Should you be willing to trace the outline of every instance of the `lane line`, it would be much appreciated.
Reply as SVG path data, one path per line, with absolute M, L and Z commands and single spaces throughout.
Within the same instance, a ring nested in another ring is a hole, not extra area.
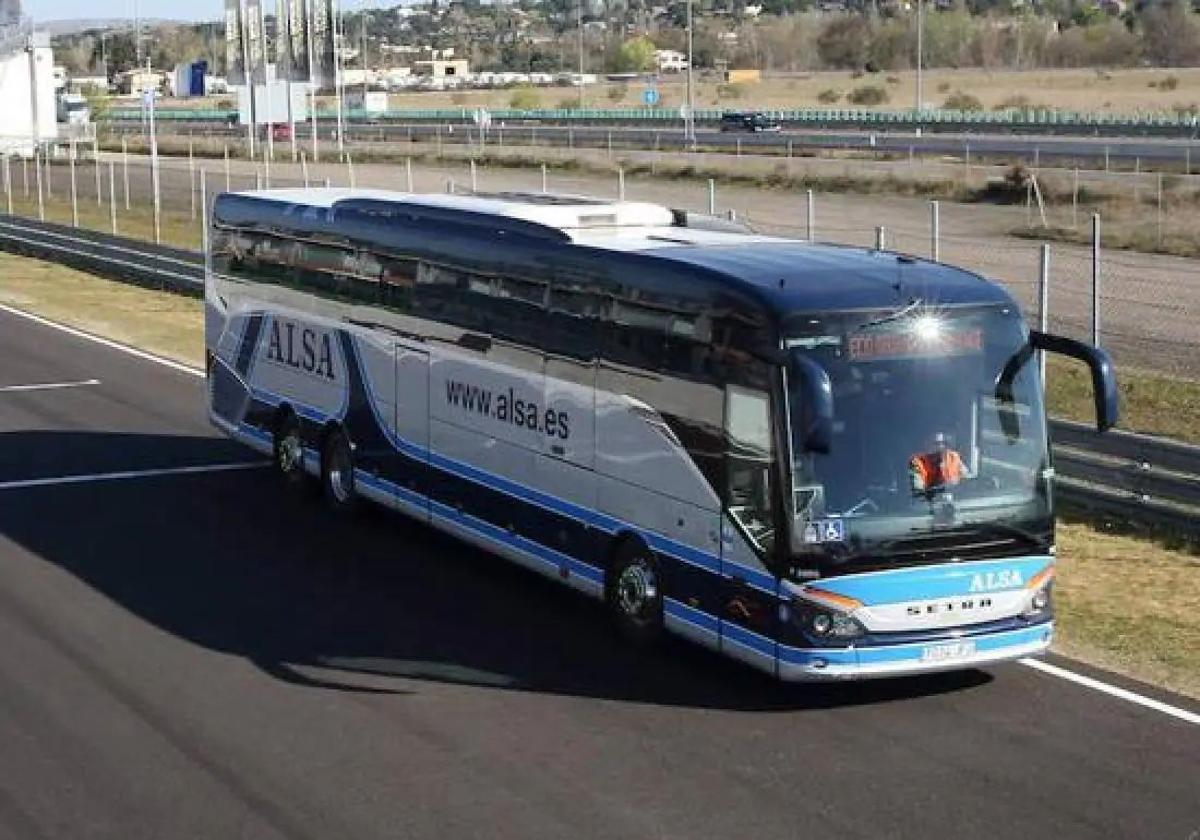
M 244 462 L 112 472 L 17 480 L 0 483 L 0 491 L 13 490 L 49 486 L 67 485 L 107 481 L 115 481 L 167 476 L 199 474 L 264 468 L 271 465 L 268 461 Z
M 195 367 L 81 330 L 4 304 L 0 304 L 0 311 L 68 334 L 133 356 L 141 359 L 159 364 L 180 372 L 200 377 L 205 375 L 203 370 Z
M 1051 675 L 1193 724 L 1200 725 L 1200 715 L 1171 705 L 1037 659 L 1019 659 L 1019 663 L 1046 674 Z M 0 491 L 28 487 L 110 480 L 119 480 L 166 475 L 211 472 L 262 467 L 266 464 L 227 464 L 202 467 L 191 467 L 111 473 L 86 476 L 71 476 L 49 479 L 37 479 L 0 483 Z M 103 346 L 198 377 L 205 375 L 203 370 L 71 327 L 0 303 L 1 311 Z
M 1111 684 L 1060 667 L 1038 659 L 1025 658 L 1017 661 L 1021 664 L 1033 669 L 1159 712 L 1195 725 L 1200 725 L 1200 714 L 1192 712 Z
M 97 378 L 79 381 L 46 383 L 20 384 L 0 386 L 0 393 L 10 393 L 66 389 L 99 385 L 102 383 Z

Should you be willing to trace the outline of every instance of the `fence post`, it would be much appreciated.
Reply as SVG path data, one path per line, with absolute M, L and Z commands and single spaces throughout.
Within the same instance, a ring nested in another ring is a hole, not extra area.
M 735 208 L 729 208 L 726 212 L 727 219 L 730 221 L 737 221 L 737 214 Z
M 446 193 L 452 195 L 456 192 L 455 183 L 453 177 L 449 177 L 446 182 Z
M 1050 245 L 1043 243 L 1040 248 L 1039 277 L 1038 291 L 1039 301 L 1039 330 L 1045 334 L 1048 330 L 1049 281 Z M 1044 388 L 1046 373 L 1046 359 L 1044 351 L 1039 351 L 1039 369 L 1042 383 Z
M 331 179 L 327 177 L 324 180 L 324 188 L 327 189 L 331 188 Z
M 541 192 L 544 194 L 548 192 L 548 179 L 547 166 L 545 162 L 543 162 L 540 167 L 541 171 Z
M 741 154 L 741 147 L 742 149 L 741 139 L 737 138 L 735 141 L 735 156 L 740 158 Z
M 607 149 L 608 157 L 611 158 L 612 154 L 612 131 L 608 129 L 607 134 Z
M 475 160 L 470 160 L 469 165 L 471 192 L 476 194 L 478 185 L 477 170 L 477 165 Z
M 22 166 L 23 188 L 24 197 L 28 198 L 30 193 L 28 173 L 28 158 L 22 156 Z
M 93 161 L 95 169 L 96 194 L 98 208 L 103 206 L 101 167 L 98 146 L 98 138 L 93 135 Z
M 348 181 L 350 188 L 353 189 L 356 187 L 355 174 L 350 152 L 347 150 L 345 153 L 345 160 L 347 169 Z
M 970 150 L 969 141 L 964 141 L 964 162 L 966 174 L 969 178 L 970 174 Z
M 882 252 L 886 247 L 886 230 L 885 226 L 876 226 L 875 231 L 875 249 Z
M 43 174 L 46 198 L 53 199 L 53 190 L 52 178 L 53 172 L 49 156 L 45 150 L 43 150 L 42 160 Z
M 618 167 L 617 173 L 618 177 L 618 194 L 617 196 L 619 201 L 625 201 L 625 179 L 623 167 Z
M 309 186 L 309 173 L 306 153 L 302 150 L 299 154 L 302 178 L 304 187 L 307 189 Z
M 115 186 L 115 163 L 109 160 L 109 187 L 110 199 L 109 203 L 111 231 L 114 236 L 118 234 L 117 219 L 117 210 Z
M 208 242 L 207 211 L 207 195 L 205 171 L 202 168 L 199 173 L 199 182 L 200 202 L 201 212 L 200 216 L 201 228 L 201 250 L 204 257 L 206 267 L 207 265 L 209 251 Z
M 69 149 L 69 165 L 70 187 L 72 218 L 72 227 L 79 227 L 78 201 L 76 177 L 75 154 L 75 146 L 73 142 Z
M 255 175 L 255 190 L 262 190 L 262 175 L 261 171 L 256 168 Z
M 231 175 L 229 149 L 228 143 L 224 143 L 224 168 L 226 191 L 227 192 L 231 191 Z
M 43 178 L 40 157 L 40 150 L 35 148 L 34 157 L 37 197 L 39 220 L 45 222 L 45 212 L 43 190 Z
M 410 194 L 414 192 L 414 185 L 412 165 L 411 158 L 405 158 L 405 165 L 407 190 Z
M 806 194 L 807 212 L 806 216 L 807 238 L 809 242 L 814 241 L 815 235 L 815 198 L 813 189 L 807 189 Z
M 709 215 L 716 215 L 716 194 L 715 179 L 709 177 L 708 182 L 708 211 Z
M 1077 166 L 1073 172 L 1072 208 L 1072 228 L 1077 230 L 1078 224 L 1078 207 L 1079 185 L 1079 170 Z
M 128 159 L 127 140 L 123 135 L 122 140 L 123 183 L 124 187 L 124 206 L 126 211 L 131 210 L 130 199 L 129 163 Z
M 190 213 L 190 218 L 194 221 L 196 217 L 196 174 L 194 162 L 193 143 L 189 139 L 188 151 L 189 187 Z
M 9 215 L 13 214 L 12 186 L 11 182 L 10 159 L 7 153 L 4 157 L 4 180 L 6 199 L 6 210 Z
M 1163 175 L 1161 171 L 1157 174 L 1157 216 L 1156 220 L 1157 226 L 1157 243 L 1161 247 L 1163 235 Z
M 1100 347 L 1101 314 L 1100 309 L 1100 257 L 1101 253 L 1100 242 L 1101 230 L 1100 213 L 1093 213 L 1092 219 L 1092 342 L 1095 347 Z
M 1107 173 L 1110 169 L 1110 151 L 1109 146 L 1106 145 L 1104 148 L 1104 171 Z
M 934 262 L 940 262 L 940 204 L 938 200 L 932 200 L 930 203 L 931 219 L 931 257 Z
M 1190 159 L 1191 157 L 1191 147 L 1189 144 L 1185 149 L 1185 175 L 1191 175 Z

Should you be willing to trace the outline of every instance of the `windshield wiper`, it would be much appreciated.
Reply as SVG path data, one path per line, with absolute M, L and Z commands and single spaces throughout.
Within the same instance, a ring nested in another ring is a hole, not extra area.
M 856 332 L 902 319 L 911 313 L 922 305 L 923 301 L 918 298 L 914 298 L 907 305 L 896 311 L 864 323 L 856 327 L 854 331 Z
M 978 532 L 985 535 L 1007 537 L 1019 541 L 1032 548 L 1045 549 L 1048 543 L 1047 534 L 1040 534 L 1010 523 L 993 521 L 983 521 L 985 522 L 970 523 L 963 526 L 973 532 Z

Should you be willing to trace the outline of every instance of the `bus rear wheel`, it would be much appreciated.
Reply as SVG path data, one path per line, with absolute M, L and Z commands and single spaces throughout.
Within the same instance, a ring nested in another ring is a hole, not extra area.
M 339 428 L 331 432 L 326 439 L 322 452 L 322 482 L 324 495 L 329 505 L 337 512 L 349 512 L 355 508 L 357 500 L 354 475 L 353 454 L 349 439 Z
M 304 451 L 299 422 L 295 415 L 289 411 L 280 417 L 276 424 L 273 440 L 273 461 L 276 472 L 289 487 L 297 487 L 303 484 L 306 478 L 304 467 Z
M 658 565 L 645 545 L 630 541 L 621 546 L 613 564 L 607 582 L 606 601 L 618 630 L 626 638 L 639 645 L 649 645 L 658 641 L 663 636 L 663 596 Z

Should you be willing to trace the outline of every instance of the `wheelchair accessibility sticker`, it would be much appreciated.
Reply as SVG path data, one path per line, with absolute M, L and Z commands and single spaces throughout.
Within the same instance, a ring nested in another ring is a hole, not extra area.
M 803 542 L 808 543 L 845 542 L 845 524 L 841 518 L 830 518 L 813 520 L 806 525 L 803 534 Z

